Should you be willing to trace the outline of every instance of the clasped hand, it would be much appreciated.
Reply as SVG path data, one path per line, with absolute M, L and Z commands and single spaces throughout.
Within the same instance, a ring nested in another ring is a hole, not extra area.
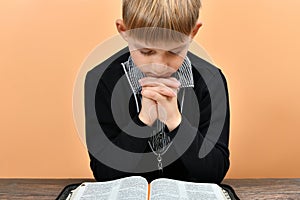
M 179 89 L 180 85 L 179 81 L 175 78 L 172 77 L 168 78 L 162 78 L 146 77 L 139 80 L 139 82 L 142 87 L 142 92 L 141 90 L 142 98 L 142 103 L 141 101 L 142 107 L 139 116 L 140 120 L 147 125 L 150 126 L 154 123 L 156 119 L 158 119 L 167 125 L 168 129 L 171 131 L 175 129 L 179 125 L 181 121 L 181 114 L 178 108 L 177 99 L 177 93 Z

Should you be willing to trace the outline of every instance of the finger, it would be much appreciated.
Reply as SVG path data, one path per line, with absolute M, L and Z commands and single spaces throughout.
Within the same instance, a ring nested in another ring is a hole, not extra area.
M 157 92 L 162 95 L 165 96 L 169 97 L 173 97 L 177 96 L 177 90 L 166 86 L 156 86 L 152 87 L 143 87 L 142 90 L 151 90 Z
M 158 81 L 154 80 L 139 80 L 141 86 L 144 87 L 152 87 L 165 86 L 164 84 Z
M 172 77 L 173 78 L 159 78 L 147 77 L 145 78 L 139 80 L 141 81 L 139 81 L 142 87 L 143 86 L 152 86 L 159 85 L 163 84 L 169 87 L 176 88 L 176 89 L 179 88 L 180 84 L 180 83 L 177 79 Z
M 176 78 L 171 77 L 169 78 L 158 78 L 157 80 L 158 82 L 163 84 L 167 86 L 172 88 L 176 88 L 176 89 L 180 87 L 181 84 L 180 83 Z
M 167 78 L 156 78 L 150 77 L 146 77 L 139 80 L 141 86 L 155 86 L 163 84 L 169 87 L 177 89 L 180 87 L 180 83 L 177 79 L 173 77 Z
M 164 101 L 168 98 L 164 96 L 157 92 L 157 91 L 149 89 L 144 89 L 143 91 L 142 89 L 141 95 L 145 97 L 153 100 L 157 102 L 162 101 Z

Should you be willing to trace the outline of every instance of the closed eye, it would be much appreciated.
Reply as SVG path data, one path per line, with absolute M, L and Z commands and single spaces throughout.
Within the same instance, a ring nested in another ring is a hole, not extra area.
M 173 51 L 169 51 L 167 52 L 173 55 L 177 55 L 178 53 Z
M 147 56 L 151 55 L 155 53 L 153 50 L 140 50 L 140 53 Z

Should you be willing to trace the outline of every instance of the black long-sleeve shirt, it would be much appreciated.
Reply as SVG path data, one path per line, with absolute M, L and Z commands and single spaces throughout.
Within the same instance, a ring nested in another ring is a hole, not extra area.
M 90 159 L 90 166 L 97 181 L 106 181 L 133 175 L 139 175 L 145 177 L 149 182 L 157 178 L 163 177 L 187 181 L 220 183 L 223 179 L 227 172 L 229 167 L 229 151 L 228 147 L 229 137 L 229 102 L 227 85 L 226 80 L 220 69 L 214 66 L 189 52 L 187 56 L 191 59 L 194 84 L 194 88 L 189 88 L 185 90 L 181 125 L 172 131 L 167 133 L 173 141 L 172 145 L 168 151 L 163 157 L 163 163 L 168 160 L 168 156 L 177 152 L 179 153 L 174 162 L 163 168 L 163 174 L 159 173 L 158 170 L 147 172 L 126 172 L 116 169 L 102 162 L 101 156 L 105 157 L 117 165 L 122 166 L 126 162 L 130 162 L 131 169 L 138 169 L 143 167 L 143 153 L 151 152 L 148 143 L 148 138 L 137 137 L 127 134 L 125 130 L 130 130 L 133 124 L 142 127 L 147 126 L 139 120 L 135 101 L 133 97 L 131 89 L 126 78 L 120 83 L 121 77 L 125 77 L 121 63 L 125 62 L 129 56 L 128 48 L 125 48 L 88 72 L 85 83 L 85 103 L 86 125 L 86 138 Z M 117 156 L 110 157 L 111 146 L 103 143 L 103 138 L 99 136 L 100 132 L 98 128 L 99 125 L 110 143 L 115 145 L 124 150 L 129 152 L 140 153 L 140 159 L 131 162 Z M 117 97 L 123 99 L 124 96 L 128 96 L 128 100 L 120 104 L 120 100 L 117 104 L 112 103 L 112 99 Z M 213 88 L 208 88 L 208 83 L 218 82 L 218 73 L 221 78 L 221 83 L 214 84 Z M 120 120 L 122 118 L 121 123 L 117 124 L 112 109 L 112 105 Z M 218 114 L 221 112 L 217 105 L 224 106 L 224 116 Z M 212 98 L 217 96 L 218 100 L 214 104 L 214 109 L 212 109 Z M 181 145 L 185 143 L 189 145 L 185 151 L 180 153 L 183 148 Z M 204 155 L 199 157 L 200 148 L 207 151 Z M 156 155 L 153 155 L 153 165 L 157 165 Z M 117 83 L 121 89 L 116 92 L 114 90 Z M 212 132 L 208 134 L 209 126 L 213 127 Z M 141 106 L 140 98 L 137 98 L 139 106 Z M 189 142 L 190 137 L 194 139 Z M 222 100 L 226 104 L 221 104 Z M 216 128 L 221 125 L 221 129 Z

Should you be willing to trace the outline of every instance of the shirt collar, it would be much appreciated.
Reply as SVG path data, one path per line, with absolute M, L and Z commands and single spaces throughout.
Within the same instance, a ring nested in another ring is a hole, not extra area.
M 176 78 L 180 83 L 180 88 L 186 88 L 190 87 L 192 88 L 194 87 L 194 83 L 192 71 L 192 66 L 190 61 L 188 57 L 186 56 L 182 64 L 179 68 L 179 69 L 171 76 Z M 138 82 L 141 78 L 145 77 L 145 75 L 134 63 L 130 55 L 128 59 L 125 63 L 121 63 L 125 66 L 127 72 L 128 78 L 128 80 L 131 86 L 134 93 L 138 93 L 140 92 L 142 88 Z

